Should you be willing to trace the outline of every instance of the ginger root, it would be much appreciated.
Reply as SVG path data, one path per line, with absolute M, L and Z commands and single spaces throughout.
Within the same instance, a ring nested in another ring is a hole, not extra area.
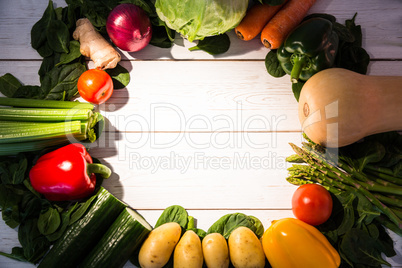
M 76 21 L 76 28 L 73 34 L 73 39 L 80 41 L 80 51 L 82 55 L 90 58 L 94 63 L 96 69 L 100 69 L 102 70 L 115 68 L 117 64 L 121 59 L 120 55 L 104 37 L 98 32 L 96 30 L 90 21 L 86 18 L 83 18 Z

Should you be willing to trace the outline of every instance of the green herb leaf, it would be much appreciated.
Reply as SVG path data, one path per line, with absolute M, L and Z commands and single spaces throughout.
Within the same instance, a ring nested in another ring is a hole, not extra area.
M 230 40 L 228 35 L 226 34 L 223 34 L 215 36 L 207 37 L 206 36 L 203 40 L 199 40 L 197 45 L 188 49 L 191 51 L 198 50 L 202 50 L 212 55 L 215 55 L 224 53 L 228 51 L 230 47 Z
M 276 77 L 283 77 L 286 73 L 281 66 L 279 60 L 278 61 L 276 50 L 270 50 L 267 54 L 265 58 L 265 66 L 267 71 L 271 76 Z

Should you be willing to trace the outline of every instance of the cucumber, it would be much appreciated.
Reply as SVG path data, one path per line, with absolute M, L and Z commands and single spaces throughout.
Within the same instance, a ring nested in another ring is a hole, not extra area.
M 81 268 L 111 268 L 109 267 L 118 268 L 123 267 L 135 251 L 135 250 L 139 248 L 152 229 L 152 227 L 137 213 L 133 210 L 127 207 L 119 216 L 101 239 L 94 249 L 90 252 L 84 260 L 79 266 Z
M 40 263 L 38 268 L 67 268 L 76 267 L 83 260 L 99 241 L 104 234 L 117 218 L 124 209 L 126 205 L 120 201 L 105 189 L 101 187 L 97 194 L 97 196 L 84 215 L 81 219 L 75 222 L 67 228 L 62 237 L 57 240 L 53 246 Z

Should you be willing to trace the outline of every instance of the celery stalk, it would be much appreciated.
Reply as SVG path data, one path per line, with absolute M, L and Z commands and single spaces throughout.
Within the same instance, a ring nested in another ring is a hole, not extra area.
M 23 130 L 19 131 L 0 131 L 0 144 L 9 143 L 21 142 L 53 138 L 57 137 L 57 138 L 65 136 L 69 134 L 76 133 L 81 133 L 81 129 L 82 129 L 80 121 L 71 121 L 69 122 L 55 123 L 46 127 L 28 127 Z
M 18 98 L 14 98 L 0 97 L 0 105 L 5 106 L 19 107 L 42 108 L 46 108 L 69 109 L 89 109 L 93 110 L 95 105 L 88 103 L 83 103 L 76 101 L 64 101 L 48 100 L 30 99 Z
M 23 121 L 37 121 L 41 122 L 46 121 L 60 121 L 83 120 L 88 120 L 93 113 L 91 109 L 47 109 L 39 108 L 41 109 L 33 108 L 10 108 L 0 107 L 0 120 Z

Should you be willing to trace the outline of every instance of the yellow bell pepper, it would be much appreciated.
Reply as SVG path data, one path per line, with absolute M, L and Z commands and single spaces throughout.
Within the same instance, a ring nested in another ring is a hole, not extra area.
M 264 252 L 269 262 L 273 268 L 323 268 L 334 268 L 339 267 L 341 260 L 339 254 L 320 231 L 314 227 L 300 220 L 292 218 L 285 218 L 273 222 L 271 226 L 264 232 L 262 239 L 262 243 Z

